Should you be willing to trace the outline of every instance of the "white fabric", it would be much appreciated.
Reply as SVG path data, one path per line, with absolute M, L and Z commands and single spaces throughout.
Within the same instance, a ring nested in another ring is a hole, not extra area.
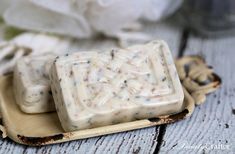
M 138 29 L 141 25 L 138 20 L 143 19 L 152 21 L 156 21 L 171 14 L 179 7 L 183 0 L 110 0 L 11 0 L 12 3 L 8 2 L 10 7 L 0 8 L 0 13 L 3 12 L 4 19 L 9 24 L 23 29 L 34 30 L 42 32 L 47 32 L 70 36 L 78 38 L 90 38 L 98 33 L 102 33 L 108 36 L 119 38 L 120 40 L 139 39 L 147 39 L 147 37 L 141 33 L 138 32 Z M 4 4 L 6 0 L 0 1 L 0 7 Z

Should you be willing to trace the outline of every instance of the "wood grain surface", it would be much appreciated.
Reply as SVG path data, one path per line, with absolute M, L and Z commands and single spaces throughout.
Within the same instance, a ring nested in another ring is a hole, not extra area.
M 213 67 L 216 73 L 220 75 L 222 79 L 222 87 L 214 93 L 208 96 L 206 103 L 202 105 L 197 107 L 191 117 L 183 121 L 178 122 L 167 126 L 165 134 L 163 139 L 163 143 L 160 150 L 161 153 L 200 153 L 219 153 L 217 154 L 226 153 L 235 153 L 235 73 L 234 69 L 235 65 L 235 37 L 211 38 L 205 39 L 191 35 L 187 39 L 187 43 L 186 48 L 184 52 L 185 55 L 200 55 L 204 57 L 207 63 Z

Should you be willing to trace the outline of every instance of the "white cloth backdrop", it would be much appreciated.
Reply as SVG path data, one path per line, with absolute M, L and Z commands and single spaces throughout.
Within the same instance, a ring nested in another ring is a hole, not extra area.
M 0 0 L 0 12 L 3 16 L 7 24 L 23 29 L 44 32 L 48 32 L 58 34 L 71 36 L 77 38 L 90 38 L 98 33 L 102 33 L 109 36 L 125 40 L 132 39 L 136 40 L 146 39 L 148 37 L 138 31 L 141 26 L 140 20 L 157 21 L 171 14 L 179 8 L 183 0 L 112 0 L 43 0 Z

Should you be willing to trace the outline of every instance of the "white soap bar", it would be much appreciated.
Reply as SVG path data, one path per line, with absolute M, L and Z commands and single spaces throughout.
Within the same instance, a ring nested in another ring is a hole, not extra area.
M 19 60 L 16 65 L 14 71 L 14 90 L 16 101 L 22 111 L 28 113 L 40 113 L 52 111 L 56 111 L 55 110 L 54 102 L 52 97 L 52 93 L 50 89 L 50 83 L 48 73 L 48 68 L 51 64 L 50 61 L 52 62 L 56 56 L 53 54 L 47 53 L 47 54 L 40 56 L 35 57 L 31 56 L 25 57 Z
M 162 41 L 154 41 L 145 45 L 138 45 L 130 47 L 126 49 L 116 49 L 106 52 L 80 52 L 69 55 L 62 56 L 57 58 L 52 65 L 50 73 L 51 87 L 58 115 L 62 125 L 65 131 L 70 131 L 102 126 L 148 118 L 152 118 L 162 115 L 167 115 L 179 112 L 182 110 L 184 96 L 181 84 L 169 49 L 166 43 Z

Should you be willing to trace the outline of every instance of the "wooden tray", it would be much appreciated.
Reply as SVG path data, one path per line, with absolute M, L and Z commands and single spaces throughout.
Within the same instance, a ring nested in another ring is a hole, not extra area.
M 185 102 L 184 100 L 185 109 L 180 113 L 174 115 L 164 116 L 156 118 L 136 121 L 107 126 L 96 128 L 90 129 L 71 132 L 64 132 L 60 124 L 60 122 L 55 112 L 50 113 L 36 114 L 26 114 L 21 111 L 16 104 L 12 89 L 12 75 L 0 77 L 0 92 L 1 90 L 0 99 L 0 107 L 2 114 L 3 124 L 6 131 L 7 136 L 16 142 L 23 144 L 36 146 L 57 143 L 86 138 L 115 133 L 153 126 L 163 124 L 174 122 L 184 118 L 188 115 L 190 115 L 193 110 L 194 106 L 194 102 L 190 96 L 185 89 Z

